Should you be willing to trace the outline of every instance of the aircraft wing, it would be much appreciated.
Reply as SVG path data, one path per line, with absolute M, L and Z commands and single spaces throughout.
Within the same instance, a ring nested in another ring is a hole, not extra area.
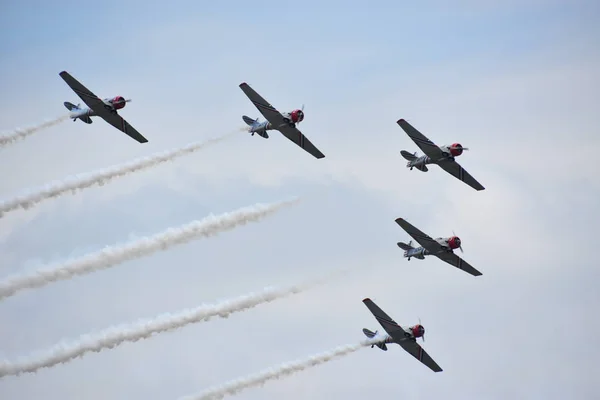
M 272 124 L 273 128 L 277 129 L 286 137 L 300 147 L 318 159 L 324 158 L 326 156 L 314 146 L 297 128 L 289 126 L 279 111 L 268 102 L 246 83 L 245 82 L 239 85 L 242 90 L 266 119 Z
M 394 221 L 402 228 L 416 241 L 424 248 L 431 253 L 438 253 L 442 248 L 440 244 L 435 240 L 428 235 L 424 233 L 402 218 L 398 218 Z
M 400 326 L 389 316 L 380 308 L 369 298 L 364 298 L 363 302 L 371 312 L 380 324 L 390 336 L 394 337 L 395 336 L 400 339 L 404 338 L 404 329 Z M 398 337 L 400 333 L 401 337 Z
M 145 143 L 149 141 L 134 128 L 123 118 L 119 115 L 115 113 L 104 112 L 97 114 L 101 117 L 107 122 L 116 128 L 120 130 L 132 138 L 140 143 Z
M 437 160 L 443 157 L 443 153 L 440 148 L 406 121 L 403 119 L 399 119 L 397 122 L 398 124 L 424 153 L 432 159 Z
M 149 141 L 143 136 L 125 120 L 117 114 L 106 110 L 104 102 L 73 77 L 67 71 L 63 71 L 59 74 L 63 79 L 82 100 L 82 101 L 100 117 L 110 124 L 128 135 L 140 143 L 145 143 Z
M 486 189 L 455 161 L 443 161 L 438 163 L 439 166 L 447 172 L 470 186 L 478 191 Z
M 280 125 L 285 123 L 284 119 L 281 113 L 261 96 L 245 82 L 239 85 L 239 86 L 246 95 L 252 102 L 263 116 L 275 127 L 279 127 Z
M 453 253 L 447 252 L 442 252 L 434 255 L 447 263 L 456 267 L 474 276 L 480 276 L 483 274 L 473 267 L 467 262 L 465 261 L 457 255 Z
M 411 341 L 406 340 L 399 342 L 399 345 L 406 351 L 415 357 L 415 358 L 435 372 L 441 372 L 442 368 L 438 365 L 418 343 Z
M 289 126 L 287 124 L 279 127 L 279 131 L 286 137 L 303 149 L 318 159 L 324 158 L 325 156 L 315 145 L 296 128 Z
M 82 100 L 89 108 L 93 110 L 97 113 L 100 111 L 104 112 L 104 105 L 103 101 L 78 81 L 65 71 L 58 73 L 61 77 L 69 86 Z

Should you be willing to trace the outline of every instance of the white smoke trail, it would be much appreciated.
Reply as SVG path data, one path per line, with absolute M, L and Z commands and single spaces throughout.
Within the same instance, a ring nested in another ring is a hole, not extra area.
M 32 127 L 24 129 L 17 129 L 10 133 L 6 135 L 0 136 L 0 147 L 4 147 L 17 141 L 25 138 L 41 130 L 58 124 L 68 119 L 69 115 L 65 115 Z
M 70 342 L 63 341 L 53 346 L 47 350 L 19 360 L 13 363 L 6 361 L 0 362 L 0 377 L 8 375 L 19 375 L 23 373 L 32 373 L 42 368 L 51 367 L 57 364 L 66 363 L 89 352 L 99 352 L 104 349 L 111 349 L 125 342 L 133 342 L 151 337 L 153 334 L 171 331 L 189 324 L 208 320 L 212 317 L 218 316 L 222 318 L 226 318 L 233 313 L 247 310 L 263 303 L 267 303 L 305 290 L 315 285 L 323 283 L 335 275 L 345 271 L 337 271 L 336 273 L 303 284 L 280 288 L 267 287 L 261 291 L 248 294 L 237 298 L 174 313 L 163 314 L 151 319 L 139 320 L 135 323 L 116 326 L 95 333 L 91 333 L 80 336 L 77 340 Z
M 217 386 L 208 389 L 200 393 L 183 397 L 179 400 L 212 400 L 221 399 L 228 395 L 233 395 L 245 389 L 262 385 L 268 381 L 281 378 L 330 361 L 350 354 L 362 348 L 376 343 L 380 340 L 368 339 L 352 345 L 341 346 L 329 351 L 310 356 L 304 359 L 282 364 L 276 367 L 272 367 L 255 374 L 233 380 Z
M 45 200 L 58 197 L 70 191 L 74 193 L 78 190 L 86 189 L 95 185 L 102 185 L 114 178 L 125 176 L 131 173 L 149 168 L 175 159 L 181 156 L 192 153 L 213 144 L 218 143 L 234 135 L 236 133 L 230 133 L 226 135 L 201 142 L 192 143 L 182 147 L 158 153 L 148 156 L 136 159 L 126 163 L 95 171 L 90 173 L 74 175 L 61 180 L 51 182 L 26 194 L 19 195 L 11 199 L 5 200 L 0 202 L 0 218 L 4 213 L 20 208 L 27 209 Z
M 163 251 L 175 245 L 185 243 L 193 239 L 210 237 L 222 232 L 231 230 L 238 226 L 259 221 L 282 208 L 297 203 L 298 197 L 276 203 L 258 204 L 215 216 L 211 215 L 201 220 L 197 220 L 182 226 L 168 229 L 155 235 L 141 238 L 122 245 L 108 246 L 99 251 L 92 253 L 32 272 L 20 275 L 14 275 L 0 281 L 0 300 L 13 295 L 20 290 L 41 287 L 56 281 L 69 279 L 76 276 L 106 269 L 123 262 L 152 254 L 159 251 Z

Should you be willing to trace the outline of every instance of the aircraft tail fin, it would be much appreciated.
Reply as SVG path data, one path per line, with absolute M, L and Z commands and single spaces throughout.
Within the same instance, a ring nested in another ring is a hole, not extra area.
M 253 119 L 243 114 L 242 118 L 247 125 L 249 126 L 248 130 L 251 134 L 252 135 L 257 134 L 262 137 L 266 139 L 270 137 L 269 136 L 266 132 L 265 128 L 260 126 L 264 124 L 260 122 L 259 123 L 258 119 Z
M 363 328 L 363 332 L 368 338 L 372 338 L 376 336 L 377 335 L 377 331 L 375 332 L 373 332 L 366 328 Z M 371 346 L 372 349 L 374 345 L 378 347 L 384 351 L 387 351 L 387 347 L 385 343 L 378 343 Z
M 93 122 L 89 115 L 82 115 L 84 116 L 72 117 L 74 122 L 78 119 L 82 121 L 87 124 L 91 124 Z M 79 105 L 75 105 L 69 102 L 64 102 L 64 106 L 70 111 L 77 111 L 81 110 L 80 106 Z

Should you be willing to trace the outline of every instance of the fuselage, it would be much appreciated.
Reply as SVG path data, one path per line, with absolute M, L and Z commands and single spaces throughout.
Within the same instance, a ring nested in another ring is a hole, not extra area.
M 400 338 L 393 338 L 386 332 L 379 333 L 377 330 L 372 338 L 381 342 L 379 343 L 399 343 L 403 341 L 409 340 L 414 341 L 419 337 L 424 337 L 425 329 L 421 324 L 417 324 L 413 326 L 405 327 L 399 326 L 402 328 L 404 335 Z M 374 333 L 368 332 L 372 335 Z
M 411 258 L 415 258 L 423 260 L 427 255 L 433 255 L 440 254 L 444 252 L 453 252 L 453 250 L 461 246 L 461 240 L 456 236 L 445 238 L 436 238 L 435 241 L 440 244 L 441 248 L 438 252 L 433 253 L 422 247 L 414 248 L 409 249 L 404 251 L 404 257 L 410 259 Z
M 265 120 L 266 121 L 260 122 L 259 122 L 250 127 L 249 130 L 250 133 L 256 133 L 263 137 L 268 138 L 268 135 L 263 135 L 266 131 L 275 129 L 270 122 Z
M 415 159 L 408 162 L 407 167 L 411 169 L 415 167 L 424 166 L 430 164 L 438 164 L 441 162 L 454 162 L 456 157 L 461 155 L 463 151 L 463 146 L 459 143 L 455 143 L 451 145 L 444 145 L 439 147 L 442 153 L 441 157 L 434 159 L 426 155 L 423 155 Z
M 69 112 L 69 118 L 76 119 L 82 117 L 89 116 L 87 117 L 97 116 L 97 115 L 92 109 L 85 107 L 87 108 L 75 109 Z
M 87 117 L 91 117 L 99 115 L 94 110 L 88 107 L 80 108 L 79 105 L 75 105 L 65 102 L 65 106 L 70 109 L 69 118 L 75 120 L 78 118 L 84 119 Z M 108 98 L 102 99 L 103 104 L 105 109 L 110 112 L 115 113 L 120 109 L 125 108 L 126 103 L 130 101 L 125 99 L 121 96 L 116 96 L 113 98 Z
M 290 112 L 285 112 L 281 113 L 284 121 L 279 125 L 275 125 L 270 122 L 266 120 L 261 122 L 256 122 L 247 130 L 251 133 L 256 133 L 265 138 L 269 138 L 265 131 L 272 130 L 278 130 L 285 126 L 296 127 L 296 123 L 301 122 L 304 118 L 304 114 L 302 110 L 294 110 Z

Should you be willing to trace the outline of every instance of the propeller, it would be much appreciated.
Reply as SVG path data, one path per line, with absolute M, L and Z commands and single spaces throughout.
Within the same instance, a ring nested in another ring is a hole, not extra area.
M 469 148 L 465 147 L 458 147 L 450 146 L 449 149 L 456 150 L 469 150 Z
M 421 337 L 424 343 L 425 341 L 425 332 L 423 332 L 423 335 Z M 419 320 L 419 324 L 422 328 L 422 325 L 420 317 L 418 318 Z
M 459 248 L 462 254 L 463 253 L 464 253 L 462 246 L 462 241 L 459 247 Z M 455 232 L 453 230 L 452 233 L 453 231 L 453 236 L 456 236 Z

